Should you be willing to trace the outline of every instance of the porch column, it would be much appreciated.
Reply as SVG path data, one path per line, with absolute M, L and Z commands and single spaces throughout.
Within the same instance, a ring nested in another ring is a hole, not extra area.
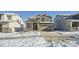
M 52 22 L 51 26 L 52 28 L 52 32 L 54 29 L 54 27 L 52 26 L 54 26 Z
M 32 25 L 32 31 L 34 26 L 33 24 L 35 23 L 31 23 Z
M 3 16 L 3 20 L 7 20 L 7 15 L 4 14 Z
M 37 24 L 37 30 L 39 31 L 40 28 L 38 27 L 40 27 L 38 22 Z
M 70 22 L 70 29 L 72 32 L 72 22 Z

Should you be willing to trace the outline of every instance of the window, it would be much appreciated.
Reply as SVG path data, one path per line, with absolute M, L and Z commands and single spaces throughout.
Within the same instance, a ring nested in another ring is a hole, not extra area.
M 0 19 L 1 21 L 1 16 L 2 16 L 0 13 Z
M 11 20 L 12 18 L 12 16 L 11 15 L 7 15 L 8 20 Z
M 37 17 L 36 20 L 39 20 Z
M 44 22 L 44 18 L 42 18 L 43 23 Z
M 52 20 L 49 21 L 52 22 Z
M 73 22 L 72 25 L 72 27 L 79 27 L 79 22 Z
M 27 23 L 27 28 L 31 28 L 32 24 L 31 26 L 31 23 Z
M 47 21 L 50 21 L 49 17 L 48 19 L 47 17 Z

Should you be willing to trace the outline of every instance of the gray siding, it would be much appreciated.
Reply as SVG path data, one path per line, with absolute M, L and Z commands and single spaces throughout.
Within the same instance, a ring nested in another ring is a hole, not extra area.
M 55 27 L 54 25 L 55 29 L 60 30 L 67 30 L 65 31 L 71 30 L 71 22 L 67 19 L 64 18 L 64 16 L 58 16 L 60 15 L 56 16 L 56 18 L 54 20 Z

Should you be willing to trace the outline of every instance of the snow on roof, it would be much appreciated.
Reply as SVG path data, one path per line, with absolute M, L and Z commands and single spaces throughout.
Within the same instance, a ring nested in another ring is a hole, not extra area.
M 0 13 L 0 14 L 11 15 L 17 15 L 19 14 L 13 13 Z

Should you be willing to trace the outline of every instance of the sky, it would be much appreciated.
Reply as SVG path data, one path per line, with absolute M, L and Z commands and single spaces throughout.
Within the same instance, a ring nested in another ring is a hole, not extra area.
M 59 14 L 75 14 L 79 13 L 79 11 L 0 11 L 0 13 L 14 13 L 19 14 L 19 15 L 24 21 L 28 19 L 27 18 L 34 16 L 32 15 L 44 14 L 48 14 L 50 16 L 54 17 Z

